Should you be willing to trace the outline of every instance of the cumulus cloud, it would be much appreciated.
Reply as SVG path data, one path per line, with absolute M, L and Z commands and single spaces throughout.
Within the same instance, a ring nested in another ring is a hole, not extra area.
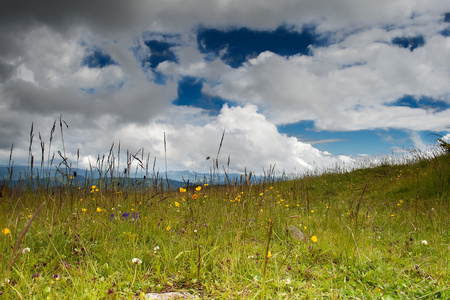
M 189 168 L 198 171 L 210 169 L 212 162 L 204 158 L 215 156 L 222 132 L 226 131 L 221 160 L 231 156 L 232 169 L 241 170 L 245 168 L 257 170 L 275 163 L 280 170 L 303 170 L 312 168 L 315 162 L 326 164 L 352 161 L 348 156 L 336 156 L 278 132 L 277 125 L 313 120 L 316 130 L 341 131 L 381 128 L 397 128 L 407 130 L 445 130 L 448 126 L 448 108 L 436 112 L 431 109 L 395 106 L 395 101 L 406 94 L 417 97 L 426 96 L 450 104 L 448 82 L 450 71 L 447 63 L 450 50 L 450 38 L 440 33 L 450 24 L 443 22 L 443 13 L 450 11 L 450 4 L 444 0 L 425 1 L 297 1 L 243 0 L 238 2 L 229 0 L 123 1 L 84 1 L 64 2 L 27 0 L 4 2 L 0 11 L 0 162 L 8 161 L 11 144 L 15 144 L 15 157 L 26 158 L 30 124 L 48 142 L 51 125 L 61 114 L 70 126 L 66 141 L 69 155 L 74 159 L 79 148 L 83 164 L 108 150 L 112 142 L 136 152 L 143 147 L 160 161 L 164 155 L 164 133 L 167 139 L 167 155 L 171 169 Z M 232 68 L 220 58 L 200 51 L 197 39 L 197 31 L 199 27 L 223 30 L 246 27 L 252 30 L 273 30 L 287 24 L 291 30 L 300 32 L 305 25 L 313 26 L 315 35 L 327 42 L 309 47 L 310 55 L 283 56 L 268 51 L 260 53 L 237 68 Z M 178 98 L 179 81 L 186 76 L 202 79 L 204 95 L 221 98 L 229 102 L 215 117 L 201 108 L 176 106 L 173 102 Z M 163 61 L 153 68 L 147 60 L 157 54 L 144 44 L 149 38 L 171 44 L 170 52 L 177 59 Z M 423 37 L 425 44 L 413 49 L 403 48 L 391 43 L 395 37 Z M 84 60 L 97 50 L 108 56 L 114 63 L 99 67 L 89 66 Z
M 278 124 L 290 123 L 307 118 L 318 121 L 318 128 L 326 130 L 356 130 L 383 127 L 382 122 L 388 122 L 387 127 L 434 130 L 442 129 L 447 125 L 446 114 L 433 114 L 435 118 L 430 124 L 428 118 L 420 118 L 428 124 L 411 122 L 412 118 L 429 115 L 428 111 L 409 108 L 388 108 L 383 105 L 394 101 L 406 94 L 424 95 L 450 102 L 446 80 L 450 75 L 450 70 L 442 63 L 443 56 L 438 54 L 437 49 L 450 53 L 450 42 L 448 38 L 434 37 L 423 48 L 411 51 L 374 40 L 359 46 L 346 41 L 329 47 L 313 49 L 314 56 L 301 56 L 283 57 L 270 52 L 264 52 L 241 67 L 226 73 L 219 79 L 220 83 L 209 91 L 224 98 L 236 100 L 242 103 L 248 101 L 260 105 L 269 118 Z

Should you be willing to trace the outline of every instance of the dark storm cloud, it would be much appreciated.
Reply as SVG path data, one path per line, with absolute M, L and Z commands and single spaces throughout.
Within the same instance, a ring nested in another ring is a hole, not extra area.
M 85 24 L 89 27 L 96 28 L 107 31 L 119 30 L 125 26 L 134 24 L 135 17 L 139 12 L 137 4 L 142 1 L 101 0 L 93 1 L 86 0 L 74 1 L 41 0 L 43 1 L 23 0 L 25 1 L 2 1 L 2 8 L 0 11 L 0 26 L 12 31 L 23 30 L 36 25 L 42 25 L 50 27 L 57 31 L 64 32 L 69 30 L 78 24 Z
M 3 83 L 7 79 L 14 73 L 14 69 L 16 69 L 11 64 L 5 63 L 0 60 L 0 83 Z

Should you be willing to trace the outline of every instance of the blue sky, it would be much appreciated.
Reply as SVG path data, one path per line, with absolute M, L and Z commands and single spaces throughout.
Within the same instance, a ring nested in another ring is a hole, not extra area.
M 450 4 L 446 1 L 434 0 L 426 5 L 419 1 L 332 1 L 319 0 L 312 3 L 294 1 L 262 3 L 256 0 L 230 1 L 142 1 L 126 2 L 113 0 L 106 11 L 101 1 L 81 1 L 68 5 L 28 1 L 23 5 L 7 4 L 0 16 L 0 164 L 8 163 L 11 147 L 14 143 L 14 161 L 19 163 L 28 161 L 29 131 L 32 123 L 36 140 L 39 132 L 45 145 L 49 145 L 51 125 L 62 116 L 69 126 L 63 136 L 68 157 L 75 163 L 87 166 L 112 147 L 118 156 L 118 143 L 124 149 L 157 160 L 157 167 L 164 168 L 165 157 L 171 170 L 209 171 L 213 164 L 205 157 L 216 157 L 223 130 L 226 134 L 219 158 L 224 164 L 230 156 L 232 171 L 253 170 L 257 172 L 274 164 L 280 171 L 301 172 L 319 166 L 358 163 L 359 159 L 382 155 L 405 155 L 412 148 L 428 151 L 440 136 L 450 140 L 450 64 Z M 41 149 L 35 139 L 32 152 L 38 160 Z M 62 138 L 54 137 L 53 151 L 62 147 Z

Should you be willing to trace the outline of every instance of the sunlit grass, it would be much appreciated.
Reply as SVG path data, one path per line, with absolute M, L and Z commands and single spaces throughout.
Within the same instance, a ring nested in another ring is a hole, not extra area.
M 166 190 L 158 186 L 130 185 L 120 184 L 112 179 L 88 180 L 83 184 L 70 177 L 60 185 L 40 186 L 31 190 L 26 186 L 2 190 L 0 258 L 2 272 L 1 299 L 130 299 L 149 292 L 182 290 L 206 299 L 315 299 L 347 299 L 450 298 L 450 268 L 449 197 L 450 175 L 449 158 L 447 154 L 425 158 L 419 156 L 416 160 L 397 165 L 385 165 L 336 174 L 331 172 L 318 176 L 304 176 L 287 181 L 262 180 L 258 183 L 237 185 L 200 184 L 175 190 Z M 45 203 L 41 211 L 36 214 L 41 203 Z M 17 252 L 17 259 L 11 263 Z

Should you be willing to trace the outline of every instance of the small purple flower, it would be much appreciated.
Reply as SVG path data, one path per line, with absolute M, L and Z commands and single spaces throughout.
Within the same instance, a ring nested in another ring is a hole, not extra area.
M 38 273 L 36 273 L 32 275 L 32 278 L 36 278 L 40 277 L 40 274 Z
M 110 214 L 110 221 L 113 221 L 114 219 L 114 214 Z
M 58 274 L 54 274 L 53 277 L 53 279 L 58 280 L 60 279 L 60 275 Z
M 133 212 L 132 217 L 135 221 L 136 219 L 137 221 L 139 213 Z
M 130 213 L 126 212 L 125 211 L 122 215 L 122 219 L 128 220 L 128 218 L 130 215 Z

